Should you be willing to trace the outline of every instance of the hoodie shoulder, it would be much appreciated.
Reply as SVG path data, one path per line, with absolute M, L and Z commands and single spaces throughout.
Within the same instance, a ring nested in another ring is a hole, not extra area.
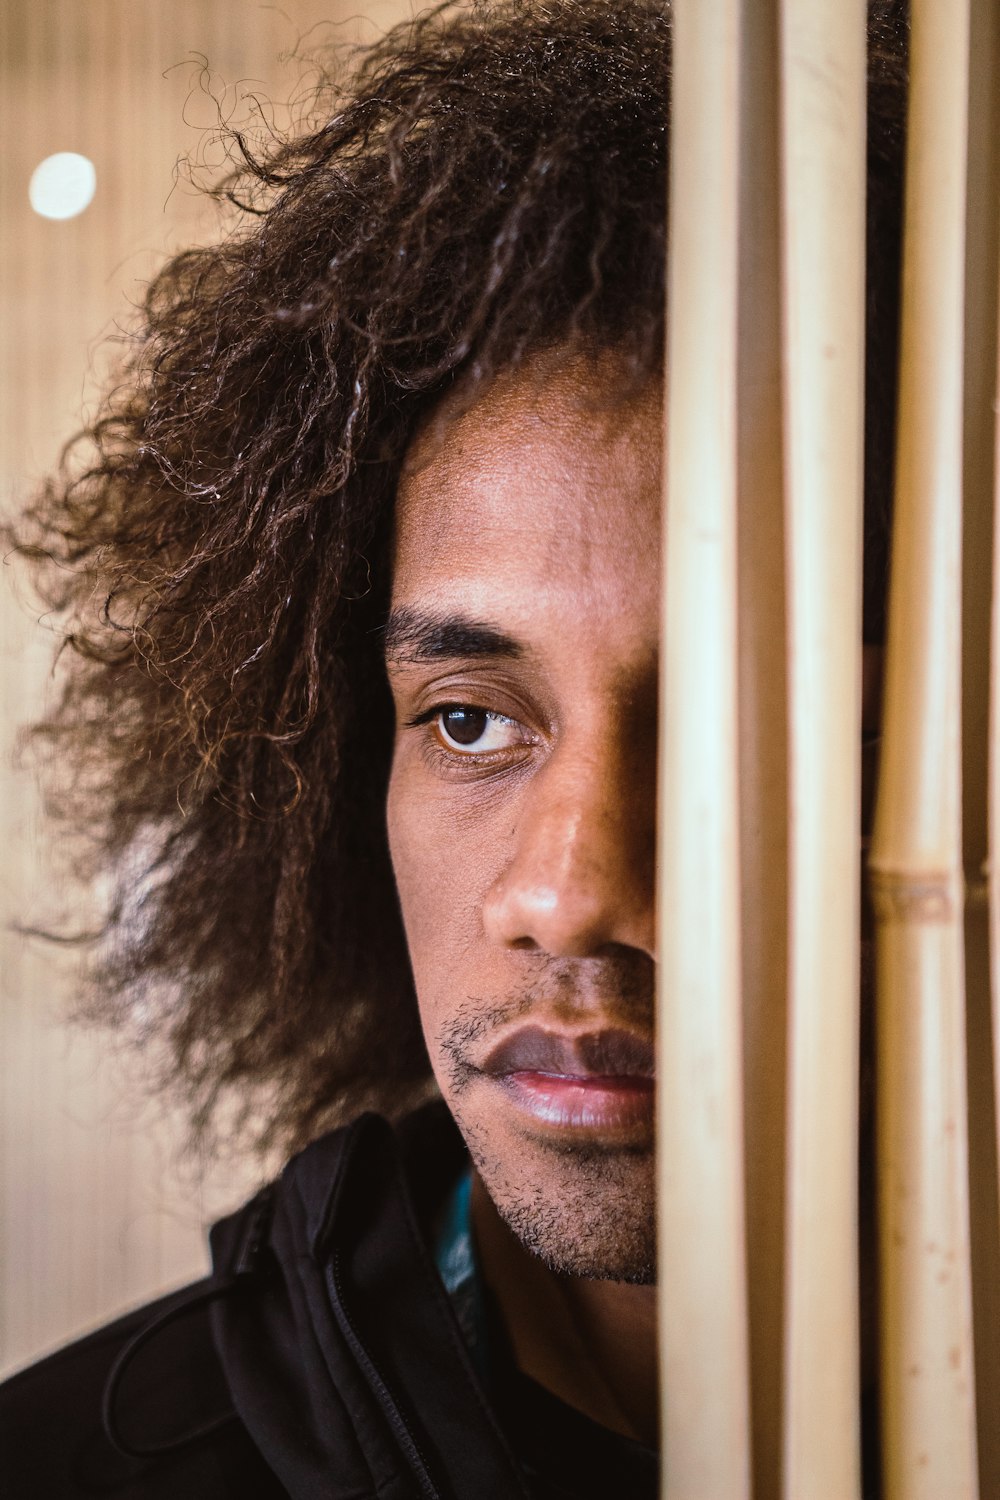
M 32 1365 L 0 1386 L 0 1488 L 6 1500 L 62 1500 L 113 1494 L 117 1500 L 196 1500 L 211 1496 L 215 1500 L 276 1500 L 285 1494 L 265 1466 L 241 1425 L 235 1420 L 208 1323 L 214 1284 L 207 1279 L 142 1307 Z M 119 1382 L 112 1380 L 116 1365 L 122 1370 Z
M 471 1387 L 459 1333 L 426 1247 L 422 1224 L 465 1159 L 462 1140 L 442 1105 L 420 1112 L 398 1130 L 371 1114 L 316 1141 L 288 1165 L 277 1182 L 212 1228 L 212 1276 L 146 1306 L 49 1356 L 0 1387 L 0 1491 L 6 1500 L 68 1500 L 110 1494 L 119 1500 L 269 1500 L 325 1494 L 393 1500 L 439 1491 L 423 1473 L 423 1445 L 440 1454 L 433 1467 L 447 1473 L 468 1452 L 470 1429 L 483 1429 L 473 1447 L 488 1475 L 506 1466 L 489 1418 Z M 477 1473 L 475 1486 L 447 1484 L 442 1493 L 496 1493 Z M 500 1485 L 505 1499 L 519 1488 Z

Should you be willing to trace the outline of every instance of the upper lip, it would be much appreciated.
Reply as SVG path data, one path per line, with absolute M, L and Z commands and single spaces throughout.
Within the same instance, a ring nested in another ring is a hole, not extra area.
M 535 1072 L 567 1077 L 653 1077 L 655 1073 L 655 1053 L 652 1039 L 624 1029 L 607 1029 L 568 1036 L 536 1025 L 519 1029 L 495 1045 L 481 1065 L 481 1071 L 490 1076 L 498 1077 L 520 1072 Z

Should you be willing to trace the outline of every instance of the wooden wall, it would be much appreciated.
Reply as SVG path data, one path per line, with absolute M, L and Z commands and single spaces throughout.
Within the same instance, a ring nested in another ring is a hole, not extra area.
M 279 102 L 291 98 L 304 75 L 290 54 L 300 42 L 369 37 L 411 8 L 407 0 L 282 0 L 281 6 L 232 0 L 8 0 L 0 9 L 0 265 L 0 506 L 8 513 L 54 461 L 61 442 L 73 431 L 104 362 L 103 343 L 164 253 L 212 232 L 214 212 L 174 170 L 180 156 L 216 162 L 219 107 L 245 114 L 250 91 Z M 204 1263 L 203 1222 L 224 1204 L 241 1198 L 253 1171 L 237 1160 L 200 1178 L 195 1164 L 178 1161 L 179 1124 L 144 1103 L 139 1071 L 104 1038 L 63 1024 L 73 990 L 72 959 L 10 935 L 9 924 L 42 919 L 53 898 L 44 827 L 31 777 L 14 769 L 16 728 L 42 701 L 55 639 L 38 621 L 25 584 L 9 561 L 0 575 L 0 1371 L 10 1370 L 113 1313 L 199 1273 Z M 31 171 L 44 157 L 61 150 L 81 151 L 97 166 L 94 202 L 78 217 L 57 223 L 35 215 L 26 196 Z

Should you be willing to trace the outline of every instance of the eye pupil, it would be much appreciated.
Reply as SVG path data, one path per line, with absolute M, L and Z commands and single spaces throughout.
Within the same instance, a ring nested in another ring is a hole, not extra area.
M 461 745 L 472 745 L 482 737 L 487 728 L 488 716 L 486 710 L 456 707 L 445 710 L 442 714 L 442 726 L 450 739 Z

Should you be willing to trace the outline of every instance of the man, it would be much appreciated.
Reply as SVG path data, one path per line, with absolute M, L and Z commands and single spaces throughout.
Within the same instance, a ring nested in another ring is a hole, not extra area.
M 242 1098 L 241 1128 L 263 1142 L 306 1147 L 275 1185 L 213 1231 L 212 1277 L 52 1357 L 5 1388 L 4 1493 L 19 1495 L 434 1497 L 653 1495 L 657 1492 L 653 1110 L 653 901 L 668 37 L 666 7 L 651 0 L 512 2 L 431 16 L 376 47 L 349 86 L 325 89 L 315 130 L 247 163 L 224 190 L 246 215 L 222 244 L 177 257 L 150 288 L 142 331 L 74 475 L 35 505 L 35 539 L 57 563 L 42 582 L 69 620 L 74 655 L 60 709 L 40 733 L 80 774 L 56 807 L 86 839 L 90 873 L 114 882 L 102 953 L 91 977 L 95 1012 L 165 1037 L 202 1126 L 224 1094 Z M 896 6 L 873 21 L 872 413 L 892 403 L 902 41 Z M 888 469 L 886 437 L 873 417 L 869 445 L 869 633 L 879 632 Z

